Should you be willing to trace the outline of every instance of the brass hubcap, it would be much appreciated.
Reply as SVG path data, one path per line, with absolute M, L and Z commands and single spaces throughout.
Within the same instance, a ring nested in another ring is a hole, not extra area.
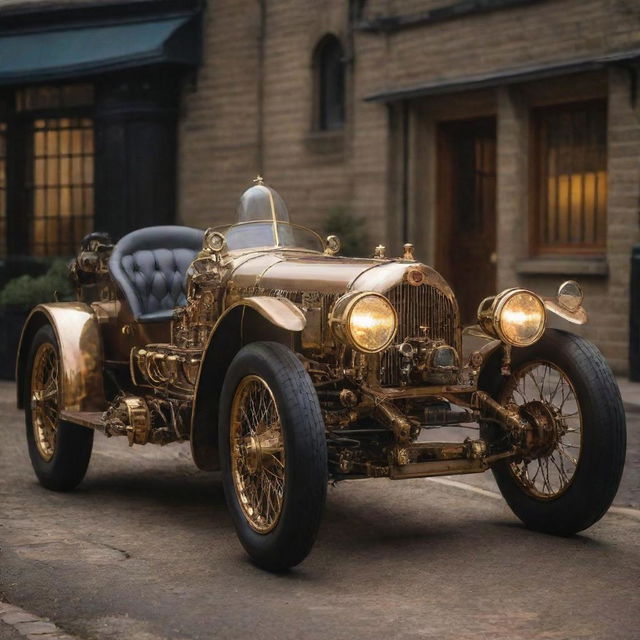
M 558 444 L 559 439 L 564 433 L 563 425 L 561 421 L 556 421 L 554 409 L 542 401 L 533 401 L 527 403 L 519 408 L 519 412 L 528 422 L 531 426 L 531 430 L 527 434 L 525 441 L 525 446 L 529 457 L 551 456 Z
M 235 392 L 231 408 L 230 431 L 231 471 L 237 498 L 249 525 L 256 531 L 263 534 L 267 533 L 275 527 L 281 514 L 284 498 L 285 472 L 285 452 L 282 426 L 277 406 L 272 392 L 267 383 L 260 376 L 250 375 L 241 380 Z
M 525 442 L 525 452 L 521 459 L 510 464 L 510 472 L 526 493 L 540 499 L 553 499 L 565 492 L 572 483 L 580 457 L 582 438 L 582 422 L 580 406 L 573 386 L 567 375 L 557 366 L 549 362 L 540 361 L 529 363 L 514 371 L 504 387 L 501 399 L 502 404 L 515 405 L 533 427 Z
M 49 343 L 42 343 L 36 352 L 34 359 L 31 378 L 31 412 L 33 433 L 37 449 L 41 457 L 47 462 L 51 460 L 55 452 L 58 422 L 58 358 L 57 353 L 53 345 Z

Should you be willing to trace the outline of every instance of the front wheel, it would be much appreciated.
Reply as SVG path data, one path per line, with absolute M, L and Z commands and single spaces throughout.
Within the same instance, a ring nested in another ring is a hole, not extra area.
M 251 558 L 261 567 L 274 571 L 284 570 L 300 563 L 309 553 L 316 537 L 324 507 L 328 477 L 326 439 L 321 411 L 315 390 L 307 372 L 293 352 L 279 343 L 257 342 L 245 346 L 233 360 L 226 375 L 220 398 L 219 431 L 219 447 L 225 497 L 240 541 Z
M 493 470 L 499 489 L 512 510 L 529 528 L 559 535 L 569 535 L 588 528 L 600 519 L 611 505 L 617 491 L 623 470 L 626 447 L 626 426 L 622 401 L 614 376 L 602 355 L 592 343 L 578 336 L 550 328 L 538 343 L 527 348 L 513 349 L 511 375 L 501 377 L 497 358 L 489 362 L 479 384 L 503 405 L 510 405 L 537 425 L 537 431 L 531 438 L 526 452 L 515 460 L 505 460 L 494 466 Z M 490 434 L 496 435 L 492 428 L 484 426 Z

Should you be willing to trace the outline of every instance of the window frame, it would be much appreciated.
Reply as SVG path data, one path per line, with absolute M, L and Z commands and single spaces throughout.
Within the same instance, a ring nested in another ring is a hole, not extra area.
M 608 208 L 608 181 L 609 177 L 608 156 L 608 107 L 606 97 L 591 97 L 571 101 L 548 103 L 532 106 L 529 112 L 529 182 L 528 204 L 529 218 L 529 255 L 534 258 L 555 257 L 586 257 L 601 258 L 606 255 Z M 596 242 L 591 244 L 583 243 L 544 243 L 541 238 L 542 218 L 544 211 L 542 202 L 543 196 L 542 186 L 544 161 L 542 154 L 546 146 L 540 134 L 542 114 L 554 114 L 579 111 L 586 108 L 602 111 L 604 123 L 604 143 L 603 147 L 605 180 L 607 185 L 607 192 L 605 196 L 604 210 L 595 212 L 597 224 Z
M 312 59 L 313 81 L 313 97 L 312 130 L 317 133 L 340 133 L 345 129 L 347 118 L 347 72 L 345 60 L 345 49 L 339 37 L 333 33 L 328 33 L 321 37 L 314 48 Z M 336 46 L 340 54 L 341 88 L 341 100 L 338 106 L 341 118 L 336 127 L 328 125 L 326 104 L 328 100 L 325 90 L 324 73 L 326 67 L 325 58 L 328 47 Z
M 6 124 L 6 238 L 4 249 L 4 260 L 20 257 L 27 257 L 31 259 L 48 259 L 58 256 L 53 254 L 40 255 L 32 248 L 30 240 L 30 230 L 34 216 L 32 201 L 34 187 L 29 185 L 29 172 L 27 162 L 34 159 L 35 149 L 28 148 L 29 144 L 33 145 L 31 134 L 36 121 L 42 119 L 84 118 L 91 119 L 93 131 L 94 185 L 94 198 L 93 215 L 95 220 L 95 167 L 96 145 L 95 90 L 92 86 L 93 95 L 91 104 L 30 109 L 18 109 L 18 95 L 21 90 L 36 89 L 43 85 L 34 85 L 3 91 L 0 96 L 6 107 L 0 117 L 0 121 Z M 47 86 L 93 85 L 86 82 L 51 83 Z

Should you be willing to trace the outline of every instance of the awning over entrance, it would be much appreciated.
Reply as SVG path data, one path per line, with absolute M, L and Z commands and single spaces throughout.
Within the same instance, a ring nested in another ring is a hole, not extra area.
M 366 96 L 364 101 L 383 102 L 393 102 L 435 95 L 495 87 L 508 84 L 512 84 L 538 80 L 551 77 L 592 71 L 602 69 L 609 65 L 622 65 L 640 62 L 640 49 L 630 51 L 622 52 L 598 57 L 557 62 L 525 67 L 513 68 L 487 74 L 439 80 L 419 85 L 383 91 Z
M 200 62 L 200 31 L 197 17 L 192 15 L 150 19 L 114 24 L 104 24 L 57 26 L 52 29 L 0 35 L 0 85 L 43 81 L 83 76 L 155 64 L 169 64 L 195 66 Z

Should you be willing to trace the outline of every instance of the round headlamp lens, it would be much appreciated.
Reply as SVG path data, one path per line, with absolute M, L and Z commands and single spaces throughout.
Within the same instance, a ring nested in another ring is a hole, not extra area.
M 376 352 L 388 347 L 395 335 L 397 322 L 395 312 L 391 304 L 382 295 L 367 295 L 358 299 L 351 308 L 348 319 L 348 329 L 351 339 L 356 347 L 367 352 Z
M 545 327 L 546 317 L 544 305 L 539 297 L 529 292 L 520 291 L 507 298 L 498 310 L 498 315 L 496 319 L 502 335 L 507 342 L 515 346 L 526 346 L 534 343 L 540 338 Z

